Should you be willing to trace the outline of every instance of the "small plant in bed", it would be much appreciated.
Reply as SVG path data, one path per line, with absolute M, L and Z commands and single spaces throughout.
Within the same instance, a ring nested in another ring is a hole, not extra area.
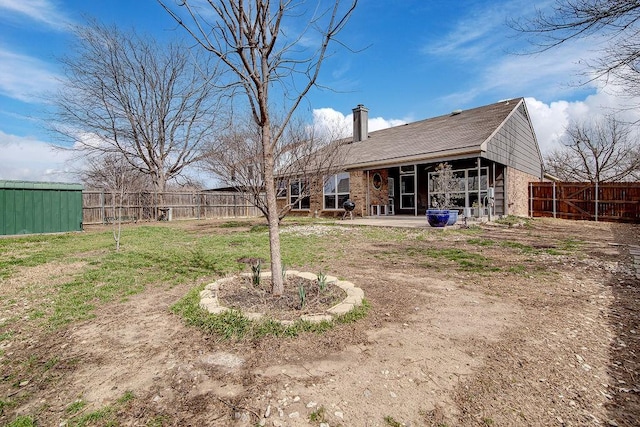
M 337 286 L 326 286 L 322 293 L 317 292 L 317 282 L 297 276 L 288 275 L 283 295 L 279 297 L 271 295 L 271 281 L 269 277 L 263 277 L 258 284 L 253 283 L 252 277 L 238 276 L 232 281 L 224 283 L 218 291 L 218 297 L 221 305 L 244 313 L 249 312 L 264 313 L 265 317 L 280 320 L 297 320 L 303 315 L 321 314 L 345 298 L 347 294 Z
M 318 292 L 320 293 L 324 292 L 327 287 L 328 283 L 327 276 L 322 272 L 320 272 L 317 276 Z

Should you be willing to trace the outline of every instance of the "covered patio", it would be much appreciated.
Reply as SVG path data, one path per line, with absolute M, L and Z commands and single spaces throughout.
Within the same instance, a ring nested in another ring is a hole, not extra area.
M 341 225 L 349 225 L 368 226 L 383 227 L 406 228 L 432 228 L 428 223 L 425 215 L 420 216 L 408 215 L 395 215 L 393 216 L 375 216 L 355 217 L 351 219 L 347 216 L 344 220 L 340 221 Z M 460 217 L 458 221 L 454 227 L 457 228 L 464 223 L 464 219 Z M 478 222 L 479 218 L 471 218 L 468 220 Z M 435 228 L 434 229 L 442 230 L 445 228 Z

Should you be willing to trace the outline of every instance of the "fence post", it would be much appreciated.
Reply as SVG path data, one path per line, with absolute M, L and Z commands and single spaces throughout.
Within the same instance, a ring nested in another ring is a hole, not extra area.
M 101 215 L 101 219 L 103 224 L 107 223 L 106 222 L 105 202 L 105 199 L 104 192 L 101 192 L 100 195 L 100 200 L 101 210 L 100 208 Z
M 532 217 L 534 216 L 533 211 L 533 184 L 534 183 L 530 182 L 529 193 L 529 200 L 530 198 L 529 207 L 529 216 Z
M 556 183 L 557 182 L 553 181 L 553 217 L 556 218 Z
M 598 213 L 599 215 L 598 208 L 599 188 L 598 181 L 596 181 L 595 186 L 595 221 L 598 222 Z
M 233 216 L 235 217 L 239 216 L 237 214 L 237 207 L 238 209 L 237 202 L 237 198 L 235 192 L 233 195 Z

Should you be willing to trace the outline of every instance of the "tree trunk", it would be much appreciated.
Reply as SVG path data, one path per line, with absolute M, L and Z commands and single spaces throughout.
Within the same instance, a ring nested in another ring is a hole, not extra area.
M 271 262 L 272 284 L 272 294 L 275 296 L 281 296 L 284 291 L 284 284 L 282 274 L 282 268 L 279 233 L 279 219 L 276 196 L 274 173 L 274 156 L 271 141 L 271 131 L 268 119 L 262 125 L 262 138 L 264 162 L 265 166 L 264 171 L 264 179 L 266 192 L 267 212 L 267 216 L 269 231 L 269 238 Z
M 155 211 L 155 218 L 158 219 L 161 217 L 160 210 L 165 208 L 165 197 L 166 181 L 164 175 L 159 171 L 152 175 L 152 180 L 157 197 L 156 202 L 154 207 Z
M 282 268 L 279 233 L 279 218 L 276 204 L 275 191 L 267 189 L 267 201 L 269 208 L 268 220 L 269 226 L 269 234 L 271 261 L 272 283 L 272 294 L 275 296 L 281 296 L 284 291 L 284 283 L 282 275 Z M 274 194 L 269 196 L 270 191 Z

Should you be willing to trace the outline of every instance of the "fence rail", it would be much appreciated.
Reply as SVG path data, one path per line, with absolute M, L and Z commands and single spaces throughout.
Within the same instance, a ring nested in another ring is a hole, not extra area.
M 533 217 L 551 217 L 568 219 L 640 223 L 640 183 L 586 183 L 564 182 L 531 182 L 529 186 L 529 214 Z
M 245 217 L 260 216 L 261 212 L 249 202 L 251 195 L 233 192 L 170 192 L 164 193 L 138 192 L 124 193 L 120 204 L 120 194 L 96 191 L 83 191 L 83 224 L 104 224 L 118 218 L 124 221 L 154 221 L 160 219 L 169 219 L 169 214 L 173 220 Z

